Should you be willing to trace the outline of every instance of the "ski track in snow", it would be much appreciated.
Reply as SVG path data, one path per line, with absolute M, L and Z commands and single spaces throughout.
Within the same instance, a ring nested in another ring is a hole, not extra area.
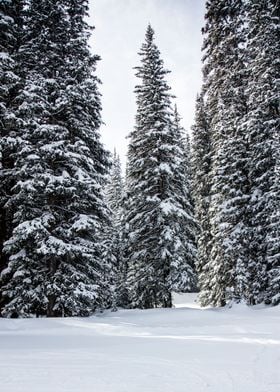
M 231 309 L 200 309 L 193 300 L 193 295 L 176 296 L 178 309 L 125 310 L 100 314 L 90 318 L 0 320 L 0 392 L 174 392 L 280 392 L 280 307 L 270 308 L 259 307 L 249 308 L 243 305 L 235 306 Z

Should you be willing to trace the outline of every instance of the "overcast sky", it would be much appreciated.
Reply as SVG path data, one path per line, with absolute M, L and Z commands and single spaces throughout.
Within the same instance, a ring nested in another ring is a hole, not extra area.
M 144 40 L 145 31 L 149 22 L 155 31 L 155 39 L 164 60 L 165 67 L 172 72 L 167 76 L 173 94 L 177 96 L 176 101 L 182 120 L 182 125 L 188 130 L 193 122 L 195 98 L 200 89 L 201 83 L 201 46 L 202 42 L 201 29 L 203 25 L 204 6 L 205 0 L 90 0 L 90 10 L 91 22 L 95 27 L 90 43 L 94 53 L 99 54 L 102 59 L 98 64 L 97 75 L 102 81 L 100 88 L 102 95 L 102 116 L 105 123 L 101 130 L 102 138 L 105 144 L 113 152 L 114 146 L 124 162 L 127 149 L 127 141 L 126 137 L 134 125 L 134 118 L 136 113 L 134 87 L 137 83 L 133 67 L 139 64 L 139 57 L 137 53 Z

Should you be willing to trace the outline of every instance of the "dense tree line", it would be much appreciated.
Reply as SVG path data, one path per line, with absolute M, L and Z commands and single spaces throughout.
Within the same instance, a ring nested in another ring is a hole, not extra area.
M 276 304 L 280 302 L 279 289 L 280 256 L 279 249 L 280 237 L 279 166 L 279 2 L 274 0 L 266 0 L 258 2 L 251 0 L 218 1 L 212 0 L 206 3 L 206 22 L 203 31 L 205 37 L 203 46 L 204 60 L 203 74 L 204 78 L 203 91 L 197 102 L 196 120 L 193 129 L 194 193 L 196 204 L 196 215 L 200 225 L 198 263 L 200 298 L 203 305 L 211 304 L 217 306 L 223 305 L 229 301 L 244 301 L 250 305 L 263 302 Z

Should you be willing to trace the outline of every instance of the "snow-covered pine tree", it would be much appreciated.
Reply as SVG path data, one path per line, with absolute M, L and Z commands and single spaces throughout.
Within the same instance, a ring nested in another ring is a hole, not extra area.
M 15 211 L 15 228 L 12 236 L 5 244 L 5 249 L 9 256 L 9 263 L 4 273 L 6 284 L 1 291 L 7 302 L 2 315 L 28 316 L 33 313 L 51 316 L 87 315 L 97 307 L 102 307 L 108 291 L 107 283 L 104 279 L 104 269 L 108 268 L 102 257 L 105 251 L 102 230 L 108 218 L 108 212 L 103 199 L 102 190 L 108 166 L 108 155 L 101 143 L 98 129 L 100 125 L 100 99 L 95 71 L 97 57 L 91 55 L 88 45 L 90 29 L 85 20 L 88 7 L 87 1 L 70 0 L 32 0 L 27 12 L 25 44 L 21 52 L 27 72 L 26 84 L 21 96 L 20 112 L 24 117 L 23 126 L 28 147 L 22 150 L 17 159 L 18 180 L 14 188 L 15 194 L 9 203 Z
M 204 99 L 202 94 L 197 96 L 196 106 L 195 121 L 192 127 L 192 153 L 191 157 L 192 163 L 192 195 L 194 200 L 195 212 L 195 217 L 198 225 L 197 240 L 197 255 L 196 268 L 198 275 L 198 286 L 203 288 L 203 282 L 206 280 L 209 273 L 209 267 L 208 260 L 211 249 L 212 238 L 211 237 L 211 227 L 209 217 L 209 212 L 211 180 L 210 176 L 211 166 L 211 140 L 210 129 L 207 120 L 204 105 Z
M 280 4 L 278 0 L 264 0 L 260 2 L 250 0 L 246 2 L 248 33 L 247 45 L 248 65 L 248 79 L 246 93 L 248 100 L 248 113 L 244 120 L 244 124 L 250 137 L 249 164 L 249 171 L 251 186 L 251 196 L 248 209 L 250 214 L 250 256 L 248 265 L 249 279 L 249 289 L 247 301 L 252 304 L 263 302 L 264 299 L 275 304 L 280 303 L 280 201 L 279 152 L 280 148 L 279 123 L 280 49 L 279 43 L 280 13 Z
M 247 157 L 246 153 L 247 147 L 246 135 L 241 120 L 246 112 L 246 102 L 243 89 L 245 83 L 244 44 L 244 5 L 241 0 L 227 1 L 209 0 L 206 5 L 206 25 L 204 31 L 206 35 L 204 42 L 204 72 L 205 82 L 204 87 L 207 99 L 205 105 L 211 131 L 211 183 L 209 212 L 212 238 L 211 251 L 208 255 L 208 265 L 204 266 L 208 273 L 204 275 L 205 279 L 201 283 L 201 293 L 200 297 L 203 304 L 224 305 L 228 299 L 242 299 L 247 288 L 246 283 L 247 274 L 246 267 L 248 240 L 248 227 L 246 210 L 248 199 L 248 192 Z
M 142 81 L 135 89 L 137 100 L 136 126 L 130 135 L 127 172 L 127 195 L 126 230 L 128 230 L 128 238 L 125 255 L 128 262 L 128 284 L 130 292 L 131 306 L 143 308 L 160 307 L 168 307 L 172 306 L 171 291 L 175 282 L 186 281 L 192 281 L 193 272 L 184 259 L 186 249 L 182 239 L 181 225 L 188 218 L 184 208 L 186 202 L 182 193 L 181 184 L 178 180 L 183 176 L 182 169 L 182 149 L 175 137 L 177 131 L 174 125 L 174 116 L 171 104 L 170 89 L 165 79 L 167 72 L 164 68 L 159 51 L 154 42 L 154 32 L 150 24 L 146 30 L 145 42 L 140 49 L 141 66 L 137 67 L 137 77 Z M 183 259 L 186 264 L 181 276 L 175 274 L 178 262 L 181 268 Z M 189 275 L 185 280 L 185 272 L 187 268 Z
M 125 177 L 123 192 L 122 206 L 121 225 L 121 245 L 120 243 L 121 251 L 121 264 L 119 270 L 119 281 L 117 289 L 117 306 L 125 308 L 129 308 L 130 306 L 129 290 L 128 285 L 128 261 L 127 254 L 129 234 L 129 225 L 127 224 L 128 202 L 130 198 L 128 196 L 127 178 Z
M 22 83 L 22 72 L 19 57 L 19 50 L 21 45 L 23 24 L 23 13 L 24 1 L 20 0 L 4 0 L 0 2 L 0 184 L 1 182 L 0 191 L 0 273 L 7 265 L 8 259 L 3 249 L 4 242 L 8 239 L 11 234 L 13 226 L 12 224 L 13 216 L 12 210 L 8 208 L 7 203 L 9 200 L 15 180 L 16 172 L 15 163 L 17 150 L 21 142 L 19 131 L 20 125 L 20 120 L 17 115 L 17 99 Z M 3 304 L 1 299 L 2 295 L 0 289 L 0 313 Z M 0 286 L 4 283 L 0 280 Z
M 195 291 L 197 287 L 197 277 L 195 272 L 195 268 L 197 252 L 196 244 L 197 226 L 194 216 L 194 209 L 191 188 L 191 158 L 190 141 L 189 136 L 184 128 L 180 124 L 181 118 L 175 104 L 174 117 L 174 125 L 175 129 L 174 133 L 174 137 L 177 142 L 178 149 L 177 154 L 177 159 L 178 165 L 181 161 L 181 168 L 176 171 L 177 178 L 174 178 L 177 184 L 177 188 L 178 202 L 181 204 L 185 214 L 181 219 L 181 229 L 178 240 L 178 244 L 183 247 L 182 252 L 182 257 L 172 261 L 171 265 L 170 280 L 171 289 L 175 292 L 186 292 Z
M 106 189 L 106 198 L 111 211 L 112 219 L 115 225 L 115 226 L 119 227 L 122 213 L 122 204 L 124 189 L 123 181 L 122 176 L 121 164 L 119 155 L 116 153 L 116 149 L 114 152 L 112 162 L 112 166 L 110 170 L 109 180 Z
M 271 193 L 270 198 L 271 213 L 267 227 L 267 234 L 266 238 L 267 248 L 268 275 L 267 280 L 267 284 L 265 296 L 265 302 L 274 305 L 280 305 L 280 221 L 280 186 L 279 188 L 280 180 L 280 149 L 279 142 L 275 140 L 278 153 L 276 150 L 276 165 L 275 169 L 274 182 L 270 190 Z
M 123 306 L 125 305 L 122 300 L 125 281 L 124 276 L 123 255 L 122 257 L 123 252 L 122 235 L 123 232 L 122 227 L 123 207 L 124 187 L 122 175 L 121 164 L 119 154 L 118 156 L 115 149 L 114 151 L 111 168 L 106 191 L 106 197 L 111 213 L 111 218 L 110 235 L 112 252 L 114 259 L 114 264 L 111 270 L 112 278 L 112 287 L 113 291 L 114 305 L 119 306 Z

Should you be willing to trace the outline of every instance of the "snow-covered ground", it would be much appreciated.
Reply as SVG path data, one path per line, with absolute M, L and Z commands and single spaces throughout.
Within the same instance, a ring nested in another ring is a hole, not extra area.
M 176 296 L 178 308 L 174 309 L 137 310 L 110 312 L 90 318 L 52 319 L 36 319 L 14 320 L 0 319 L 0 392 L 205 392 L 280 392 L 280 308 L 248 308 L 242 305 L 227 309 L 200 309 L 193 301 L 194 295 L 184 297 Z

